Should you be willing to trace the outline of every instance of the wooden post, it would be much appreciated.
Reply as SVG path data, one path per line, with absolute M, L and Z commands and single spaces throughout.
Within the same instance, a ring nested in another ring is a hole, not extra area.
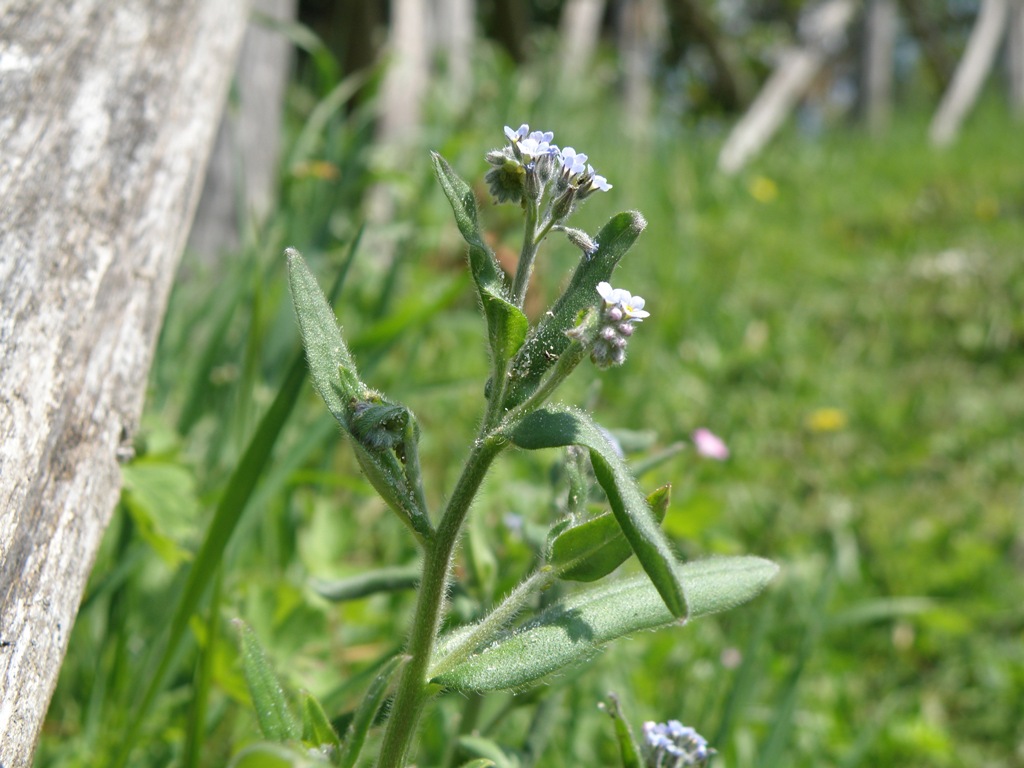
M 562 41 L 560 78 L 562 85 L 572 87 L 573 81 L 584 73 L 590 65 L 599 38 L 601 21 L 606 7 L 606 0 L 568 0 L 563 8 L 559 25 L 559 36 Z
M 438 0 L 436 37 L 439 51 L 443 53 L 448 92 L 455 111 L 461 111 L 469 105 L 473 92 L 472 56 L 475 37 L 476 0 Z
M 1019 121 L 1024 121 L 1024 0 L 1011 0 L 1010 17 L 1008 22 L 1007 45 L 1007 63 L 1009 96 L 1012 114 Z
M 829 0 L 809 14 L 801 24 L 802 47 L 787 50 L 767 82 L 747 112 L 733 129 L 719 154 L 718 168 L 728 174 L 736 173 L 762 148 L 781 125 L 801 96 L 805 93 L 828 56 L 835 53 L 842 44 L 845 30 L 857 9 L 856 0 Z
M 869 131 L 876 135 L 882 133 L 888 126 L 891 113 L 897 18 L 894 0 L 869 0 L 865 17 L 865 43 L 863 53 L 863 81 L 864 85 L 863 112 Z
M 978 16 L 952 81 L 942 100 L 929 129 L 929 137 L 932 144 L 942 146 L 950 144 L 955 138 L 963 121 L 973 105 L 992 66 L 1001 41 L 1005 35 L 1009 8 L 1007 0 L 982 0 Z
M 236 108 L 226 111 L 221 122 L 187 245 L 191 249 L 214 263 L 222 252 L 239 248 L 244 232 L 264 222 L 275 204 L 285 92 L 291 73 L 293 46 L 287 37 L 258 19 L 248 23 L 235 74 Z M 252 0 L 252 12 L 280 22 L 294 21 L 297 9 L 297 0 Z
M 620 4 L 619 12 L 618 39 L 619 55 L 623 76 L 623 107 L 626 117 L 626 127 L 632 136 L 641 137 L 647 135 L 650 129 L 653 100 L 653 79 L 656 58 L 659 50 L 663 48 L 667 23 L 664 17 L 664 10 L 656 0 L 626 0 Z
M 30 767 L 35 744 L 58 674 L 89 571 L 121 488 L 117 457 L 127 457 L 141 409 L 152 353 L 246 21 L 246 0 L 151 2 L 144 0 L 67 0 L 58 4 L 28 0 L 6 2 L 0 41 L 0 426 L 0 761 L 4 768 Z

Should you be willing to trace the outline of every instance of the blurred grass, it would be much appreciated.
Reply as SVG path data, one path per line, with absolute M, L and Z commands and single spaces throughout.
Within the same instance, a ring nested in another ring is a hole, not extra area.
M 421 150 L 387 164 L 372 146 L 365 106 L 341 119 L 342 86 L 328 80 L 295 88 L 288 130 L 302 141 L 282 184 L 282 208 L 244 251 L 213 267 L 187 259 L 171 303 L 152 376 L 140 457 L 127 469 L 125 499 L 103 545 L 37 754 L 36 766 L 109 765 L 152 669 L 145 663 L 182 592 L 185 571 L 229 478 L 281 384 L 299 342 L 284 283 L 283 246 L 302 249 L 325 286 L 332 283 L 361 224 L 360 202 L 374 181 L 393 189 L 399 212 L 394 224 L 370 227 L 336 309 L 369 383 L 414 408 L 424 432 L 422 451 L 429 500 L 436 505 L 448 490 L 479 417 L 486 366 L 484 336 L 462 268 L 462 248 L 442 195 L 430 178 L 426 148 L 442 151 L 483 196 L 483 152 L 502 143 L 501 126 L 527 121 L 586 153 L 616 189 L 589 200 L 573 223 L 593 232 L 617 210 L 640 209 L 651 223 L 615 282 L 646 297 L 652 316 L 636 335 L 626 367 L 600 375 L 581 368 L 564 398 L 589 402 L 609 429 L 654 429 L 663 447 L 704 425 L 727 439 L 733 458 L 719 465 L 686 451 L 642 477 L 645 487 L 674 483 L 667 527 L 686 556 L 749 552 L 778 560 L 785 568 L 775 588 L 750 606 L 687 628 L 623 640 L 590 665 L 529 694 L 491 696 L 473 716 L 482 732 L 511 747 L 544 741 L 529 704 L 560 696 L 542 717 L 556 733 L 537 765 L 614 765 L 612 725 L 595 705 L 615 689 L 635 727 L 643 720 L 681 719 L 709 736 L 728 766 L 1014 766 L 1024 761 L 1024 520 L 1024 144 L 996 98 L 984 102 L 955 146 L 940 153 L 924 145 L 927 114 L 902 112 L 883 141 L 839 125 L 817 137 L 790 130 L 742 175 L 726 180 L 713 171 L 720 132 L 659 118 L 646 138 L 630 138 L 617 111 L 598 94 L 609 74 L 599 69 L 589 90 L 561 102 L 538 86 L 550 73 L 517 74 L 484 53 L 478 108 L 458 114 L 442 95 L 431 102 Z M 258 733 L 239 668 L 231 617 L 244 616 L 289 681 L 323 698 L 331 718 L 352 710 L 374 670 L 405 632 L 411 598 L 400 592 L 334 606 L 313 594 L 309 582 L 415 561 L 412 543 L 359 474 L 321 403 L 305 388 L 220 561 L 215 601 L 193 619 L 188 642 L 144 722 L 131 765 L 220 765 Z M 464 619 L 515 583 L 531 564 L 530 526 L 551 521 L 554 454 L 500 461 L 474 512 L 500 565 L 494 583 L 477 583 L 463 562 L 452 609 Z M 459 712 L 476 704 L 448 696 L 424 724 L 424 759 L 444 755 Z M 575 254 L 557 242 L 537 269 L 537 306 L 554 297 Z M 483 217 L 510 245 L 520 231 L 515 210 L 483 205 Z M 323 128 L 320 137 L 301 130 L 307 118 Z

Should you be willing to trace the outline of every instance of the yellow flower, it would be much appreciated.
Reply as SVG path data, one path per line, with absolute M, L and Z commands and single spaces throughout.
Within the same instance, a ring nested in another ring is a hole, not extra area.
M 846 427 L 847 423 L 847 417 L 844 411 L 837 408 L 820 408 L 813 411 L 808 417 L 806 421 L 807 427 L 814 432 L 833 432 L 838 431 Z
M 769 178 L 760 175 L 753 178 L 748 187 L 748 191 L 754 199 L 761 203 L 769 203 L 775 200 L 778 196 L 779 191 L 776 183 Z

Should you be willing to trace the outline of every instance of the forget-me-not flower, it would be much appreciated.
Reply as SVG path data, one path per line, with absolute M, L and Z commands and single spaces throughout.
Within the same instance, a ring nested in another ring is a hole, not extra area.
M 647 768 L 682 768 L 686 766 L 704 766 L 715 752 L 708 743 L 693 727 L 683 726 L 679 720 L 671 720 L 666 723 L 645 722 L 643 728 L 644 737 L 643 750 Z

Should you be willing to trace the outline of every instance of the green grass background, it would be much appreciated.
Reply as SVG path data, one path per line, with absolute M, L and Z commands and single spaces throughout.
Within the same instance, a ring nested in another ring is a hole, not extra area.
M 110 765 L 126 738 L 164 646 L 168 623 L 216 507 L 297 352 L 298 336 L 286 290 L 283 247 L 302 249 L 326 288 L 342 270 L 363 221 L 362 203 L 371 184 L 383 184 L 396 199 L 394 219 L 365 228 L 335 306 L 365 380 L 415 410 L 423 429 L 422 458 L 432 504 L 449 492 L 483 405 L 486 346 L 455 227 L 425 151 L 437 149 L 476 187 L 497 245 L 517 250 L 518 212 L 485 202 L 483 152 L 503 143 L 502 126 L 526 121 L 587 154 L 615 188 L 588 201 L 573 223 L 592 232 L 618 210 L 639 209 L 650 223 L 614 283 L 646 297 L 651 316 L 634 336 L 626 366 L 606 373 L 582 365 L 561 397 L 588 405 L 610 429 L 647 431 L 636 463 L 705 425 L 728 441 L 733 456 L 723 464 L 700 459 L 690 447 L 640 477 L 645 488 L 674 484 L 667 527 L 683 556 L 758 553 L 783 566 L 778 581 L 752 604 L 694 625 L 622 640 L 592 662 L 533 691 L 485 697 L 445 696 L 425 719 L 420 766 L 439 765 L 463 715 L 510 751 L 542 746 L 538 766 L 616 765 L 612 724 L 596 705 L 615 690 L 636 730 L 644 720 L 681 719 L 711 739 L 720 766 L 1024 766 L 1024 253 L 1024 141 L 997 93 L 990 93 L 949 150 L 928 148 L 925 98 L 909 99 L 881 139 L 838 121 L 816 136 L 790 127 L 743 174 L 726 179 L 713 168 L 725 126 L 687 123 L 661 103 L 646 135 L 631 135 L 603 68 L 572 95 L 545 92 L 545 67 L 515 72 L 485 54 L 477 64 L 481 84 L 468 107 L 441 90 L 431 96 L 420 142 L 406 154 L 383 153 L 369 138 L 370 106 L 331 115 L 304 146 L 295 137 L 339 79 L 322 54 L 318 70 L 292 88 L 280 208 L 241 250 L 212 265 L 188 255 L 175 289 L 155 362 L 137 460 L 125 467 L 126 490 L 95 567 L 36 757 L 36 766 Z M 239 667 L 234 616 L 251 623 L 285 681 L 318 695 L 333 718 L 355 707 L 376 663 L 396 649 L 407 628 L 412 595 L 398 592 L 334 606 L 313 593 L 309 582 L 416 560 L 412 540 L 361 478 L 328 413 L 307 384 L 275 440 L 232 533 L 218 541 L 217 567 L 137 734 L 129 765 L 219 766 L 259 735 Z M 503 456 L 473 513 L 473 557 L 460 557 L 452 611 L 464 620 L 515 584 L 534 562 L 529 538 L 553 520 L 558 488 L 552 486 L 555 453 Z M 536 312 L 555 297 L 576 256 L 570 246 L 554 241 L 542 254 L 531 304 Z M 505 525 L 511 513 L 526 521 L 522 531 Z

